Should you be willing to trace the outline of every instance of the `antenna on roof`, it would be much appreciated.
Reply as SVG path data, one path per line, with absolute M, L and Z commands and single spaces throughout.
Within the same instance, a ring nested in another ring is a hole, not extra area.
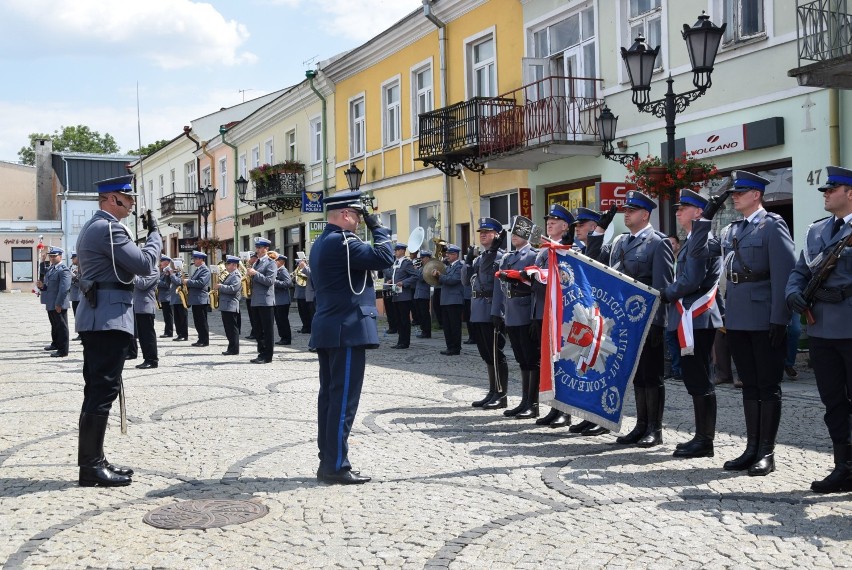
M 318 54 L 302 62 L 303 66 L 306 67 L 313 66 L 318 60 L 319 56 Z
M 246 91 L 250 91 L 255 89 L 241 89 L 237 91 L 242 94 L 242 101 L 244 104 L 245 100 L 245 95 Z

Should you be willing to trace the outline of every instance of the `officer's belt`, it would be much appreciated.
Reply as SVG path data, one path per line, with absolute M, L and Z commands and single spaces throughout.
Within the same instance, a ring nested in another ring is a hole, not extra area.
M 114 290 L 133 291 L 134 287 L 133 283 L 127 284 L 116 282 L 97 282 L 97 288 L 100 290 Z
M 514 291 L 510 290 L 506 292 L 506 297 L 509 298 L 527 297 L 531 296 L 531 291 Z
M 843 288 L 821 288 L 816 291 L 813 298 L 818 301 L 830 303 L 838 303 L 852 296 L 852 286 L 848 286 Z
M 471 294 L 472 294 L 472 298 L 489 298 L 493 297 L 493 292 L 479 292 L 474 290 Z
M 736 284 L 748 282 L 758 282 L 767 280 L 771 277 L 768 272 L 760 273 L 745 273 L 727 272 L 727 281 L 730 283 Z

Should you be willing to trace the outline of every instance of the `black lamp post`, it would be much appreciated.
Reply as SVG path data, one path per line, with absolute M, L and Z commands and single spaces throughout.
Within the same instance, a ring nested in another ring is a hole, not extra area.
M 638 153 L 618 153 L 614 152 L 612 144 L 615 138 L 618 117 L 613 114 L 607 106 L 605 106 L 597 119 L 598 128 L 603 144 L 602 155 L 606 158 L 618 162 L 625 166 L 638 159 L 639 157 Z
M 245 201 L 246 194 L 247 192 L 248 182 L 242 175 L 237 179 L 235 181 L 235 187 L 240 200 Z
M 645 42 L 644 37 L 640 35 L 629 49 L 621 48 L 622 57 L 625 63 L 633 92 L 632 100 L 640 111 L 647 112 L 665 120 L 667 145 L 666 160 L 669 164 L 675 161 L 675 123 L 676 115 L 686 109 L 691 102 L 701 97 L 712 84 L 711 77 L 717 52 L 726 27 L 726 22 L 720 27 L 710 22 L 709 17 L 703 11 L 692 28 L 684 23 L 682 36 L 686 42 L 693 73 L 693 90 L 678 94 L 673 91 L 673 80 L 670 74 L 667 80 L 667 91 L 662 99 L 650 101 L 650 87 L 655 61 L 660 48 L 651 49 Z M 665 208 L 669 199 L 660 199 L 661 209 L 669 215 L 661 216 L 668 227 L 661 228 L 665 233 L 674 230 L 673 212 Z
M 355 191 L 360 190 L 361 180 L 364 172 L 357 168 L 354 163 L 351 163 L 349 168 L 344 171 L 348 186 L 350 190 Z M 374 212 L 377 208 L 375 198 L 371 195 L 362 195 L 362 201 L 365 207 Z
M 207 221 L 210 213 L 213 211 L 214 207 L 215 197 L 217 190 L 209 185 L 202 189 L 200 187 L 196 193 L 198 204 L 198 209 L 199 215 L 203 217 L 204 223 L 204 239 L 208 239 Z

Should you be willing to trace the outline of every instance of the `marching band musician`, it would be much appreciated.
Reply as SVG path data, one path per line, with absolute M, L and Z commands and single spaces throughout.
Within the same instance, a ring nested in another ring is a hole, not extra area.
M 722 243 L 727 281 L 725 325 L 729 349 L 743 385 L 742 393 L 747 435 L 746 451 L 737 458 L 724 464 L 726 470 L 747 470 L 750 476 L 765 476 L 775 470 L 774 449 L 780 421 L 782 392 L 780 386 L 783 377 L 786 348 L 786 327 L 792 315 L 786 304 L 785 287 L 795 263 L 794 244 L 787 226 L 779 214 L 767 212 L 761 204 L 768 179 L 743 171 L 733 171 L 732 195 L 734 207 L 745 219 L 730 224 L 723 233 Z
M 711 359 L 716 329 L 722 326 L 722 309 L 719 302 L 718 282 L 721 275 L 721 251 L 719 240 L 710 235 L 711 221 L 726 198 L 727 194 L 709 200 L 689 189 L 681 189 L 679 201 L 675 204 L 677 222 L 688 236 L 677 254 L 675 281 L 660 291 L 661 302 L 668 303 L 668 330 L 676 333 L 679 339 L 680 361 L 684 384 L 693 401 L 695 421 L 695 436 L 691 441 L 677 445 L 674 457 L 697 457 L 712 456 L 715 430 L 715 387 L 711 373 Z M 633 442 L 642 448 L 662 444 L 662 418 L 664 406 L 664 393 L 653 386 L 635 388 L 637 404 L 637 427 L 625 439 L 640 438 Z
M 307 334 L 311 334 L 311 322 L 314 312 L 314 298 L 313 287 L 310 279 L 311 273 L 309 263 L 309 259 L 299 259 L 297 269 L 305 278 L 305 284 L 301 285 L 296 281 L 293 295 L 297 303 L 298 312 L 302 326 L 298 332 Z
M 292 284 L 292 278 L 286 267 L 287 258 L 284 254 L 279 254 L 275 261 L 277 268 L 274 287 L 275 295 L 275 319 L 279 336 L 279 341 L 275 343 L 278 345 L 291 345 L 292 339 L 291 326 L 289 320 L 289 311 L 291 303 L 290 288 Z
M 420 276 L 410 259 L 405 256 L 407 245 L 403 243 L 396 243 L 394 250 L 396 260 L 391 269 L 391 283 L 394 293 L 392 300 L 397 322 L 398 339 L 397 344 L 390 347 L 396 349 L 408 349 L 410 344 L 411 324 L 411 312 L 414 288 Z
M 256 322 L 256 328 L 255 332 L 258 348 L 258 356 L 250 362 L 260 364 L 271 363 L 273 358 L 274 334 L 274 316 L 275 296 L 274 283 L 277 270 L 276 263 L 267 255 L 272 241 L 258 236 L 255 240 L 255 250 L 257 254 L 257 260 L 253 266 L 248 269 L 248 274 L 252 280 L 252 311 L 254 311 Z
M 824 209 L 833 215 L 814 222 L 808 229 L 805 246 L 787 283 L 786 289 L 787 303 L 797 314 L 810 310 L 815 321 L 808 324 L 810 358 L 821 400 L 826 409 L 824 420 L 833 444 L 834 468 L 828 476 L 811 484 L 811 490 L 818 493 L 835 493 L 852 491 L 852 334 L 849 324 L 852 318 L 852 248 L 847 245 L 840 253 L 836 266 L 821 283 L 821 287 L 810 306 L 802 294 L 821 263 L 816 259 L 835 248 L 841 240 L 848 240 L 852 229 L 852 170 L 828 165 L 826 184 L 818 189 L 823 193 Z
M 442 350 L 441 354 L 446 356 L 457 355 L 461 354 L 461 330 L 464 302 L 464 298 L 462 282 L 462 264 L 459 258 L 461 249 L 456 245 L 451 244 L 447 246 L 446 255 L 449 263 L 443 275 L 436 269 L 433 275 L 438 279 L 442 292 L 440 309 L 442 313 L 443 331 L 445 338 L 446 350 Z
M 158 367 L 157 337 L 154 325 L 156 302 L 156 297 L 159 280 L 159 272 L 155 267 L 149 275 L 138 275 L 134 276 L 133 307 L 135 326 L 135 335 L 130 347 L 130 354 L 135 358 L 137 354 L 137 339 L 143 355 L 143 362 L 136 366 L 137 369 L 149 369 Z
M 157 290 L 157 297 L 159 301 L 162 314 L 165 325 L 164 332 L 159 338 L 172 338 L 174 331 L 174 319 L 171 301 L 171 292 L 172 288 L 168 269 L 172 260 L 170 257 L 163 255 L 160 260 L 160 275 Z
M 198 335 L 198 340 L 191 346 L 200 347 L 205 347 L 209 345 L 209 327 L 207 315 L 209 304 L 210 271 L 206 264 L 207 254 L 199 251 L 192 251 L 192 263 L 196 268 L 191 277 L 182 279 L 189 292 L 188 303 L 192 308 L 192 312 L 195 329 Z
M 248 340 L 257 340 L 257 333 L 258 327 L 257 322 L 256 313 L 252 308 L 252 291 L 250 286 L 245 299 L 250 327 L 249 333 L 245 338 Z M 256 251 L 251 251 L 249 257 L 248 262 L 246 265 L 246 271 L 254 266 L 258 259 Z M 251 280 L 250 276 L 246 277 Z
M 179 291 L 183 285 L 182 272 L 178 267 L 182 267 L 183 262 L 179 259 L 172 260 L 172 267 L 163 271 L 168 272 L 171 288 L 169 301 L 172 308 L 176 336 L 172 341 L 188 341 L 188 308 L 184 306 Z
M 611 244 L 603 245 L 604 232 L 616 214 L 613 207 L 598 221 L 598 229 L 588 237 L 586 254 L 644 284 L 661 291 L 670 285 L 673 279 L 673 269 L 674 261 L 671 243 L 663 233 L 656 231 L 650 223 L 651 213 L 658 205 L 642 192 L 633 190 L 627 193 L 624 209 L 625 225 L 629 231 L 620 235 Z M 636 428 L 624 436 L 617 438 L 617 443 L 647 446 L 658 445 L 662 440 L 653 433 L 648 434 L 648 409 L 657 403 L 653 416 L 662 419 L 661 409 L 665 403 L 664 370 L 664 333 L 666 326 L 666 308 L 661 305 L 655 315 L 643 346 L 633 381 L 637 410 L 637 422 L 646 421 L 644 426 L 638 423 Z M 582 429 L 582 423 L 570 428 L 584 435 L 599 435 L 609 431 L 590 422 Z M 701 410 L 706 414 L 710 414 L 709 403 Z M 715 427 L 715 398 L 713 404 L 713 424 Z M 648 394 L 653 394 L 652 399 L 648 400 Z
M 217 278 L 213 285 L 214 289 L 219 291 L 219 309 L 222 317 L 223 327 L 228 343 L 228 349 L 221 353 L 226 356 L 239 354 L 239 340 L 241 321 L 240 306 L 239 302 L 242 291 L 242 276 L 238 269 L 240 260 L 238 256 L 227 255 L 225 259 L 225 267 L 229 274 L 221 284 Z
M 128 230 L 119 222 L 133 211 L 135 196 L 130 175 L 98 182 L 99 209 L 81 230 L 77 242 L 81 271 L 80 284 L 87 301 L 79 306 L 76 327 L 82 338 L 83 354 L 84 397 L 79 422 L 79 446 L 78 450 L 79 482 L 80 486 L 125 486 L 131 483 L 132 470 L 118 467 L 110 463 L 104 455 L 103 446 L 109 413 L 113 402 L 121 393 L 121 380 L 127 348 L 133 333 L 132 296 L 134 275 L 149 275 L 155 270 L 162 244 L 157 221 L 153 216 L 149 216 L 147 240 L 141 248 L 136 245 Z
M 348 438 L 358 406 L 363 383 L 367 348 L 377 348 L 379 344 L 376 322 L 375 294 L 369 271 L 386 269 L 393 263 L 389 229 L 382 227 L 377 215 L 369 214 L 361 199 L 361 191 L 349 191 L 330 196 L 325 200 L 328 222 L 322 234 L 313 244 L 311 254 L 316 261 L 312 277 L 316 292 L 316 310 L 309 346 L 317 351 L 320 373 L 320 387 L 318 397 L 318 443 L 320 464 L 316 474 L 318 481 L 334 484 L 359 484 L 368 482 L 371 478 L 352 470 L 348 457 Z M 354 233 L 361 217 L 372 234 L 374 246 L 361 241 Z
M 67 310 L 70 306 L 69 292 L 71 284 L 71 271 L 62 261 L 64 250 L 58 247 L 50 247 L 48 254 L 50 265 L 46 271 L 43 280 L 36 283 L 41 292 L 41 302 L 45 305 L 51 328 L 52 348 L 51 357 L 68 357 L 69 345 L 69 335 Z
M 393 284 L 393 277 L 394 265 L 390 266 L 382 272 L 383 282 L 382 292 L 383 304 L 386 316 L 388 327 L 385 331 L 386 334 L 399 334 L 398 327 L 397 307 L 393 302 L 394 291 Z
M 430 302 L 431 294 L 431 285 L 424 279 L 423 270 L 423 266 L 432 259 L 432 253 L 426 250 L 419 251 L 420 261 L 420 267 L 418 270 L 419 276 L 414 293 L 414 310 L 420 329 L 420 333 L 416 334 L 417 338 L 431 338 L 431 334 L 432 324 Z
M 500 246 L 505 231 L 498 220 L 487 217 L 479 219 L 478 228 L 480 243 L 483 248 L 483 253 L 474 259 L 474 250 L 472 246 L 468 249 L 462 280 L 472 286 L 471 323 L 479 354 L 486 364 L 489 382 L 489 390 L 484 399 L 473 402 L 471 406 L 492 409 L 505 408 L 508 378 L 508 366 L 504 352 L 505 338 L 503 331 L 503 314 L 502 291 L 495 276 L 504 253 Z
M 508 277 L 507 271 L 521 271 L 534 264 L 538 251 L 530 246 L 529 241 L 533 228 L 533 221 L 523 216 L 515 216 L 510 233 L 513 250 L 504 255 L 500 265 L 500 283 L 504 293 L 503 310 L 505 317 L 505 328 L 516 361 L 520 367 L 522 380 L 522 399 L 518 406 L 504 411 L 504 416 L 520 419 L 536 418 L 539 416 L 538 399 L 540 364 L 540 343 L 535 342 L 531 328 L 531 318 L 532 290 L 530 285 L 518 279 Z

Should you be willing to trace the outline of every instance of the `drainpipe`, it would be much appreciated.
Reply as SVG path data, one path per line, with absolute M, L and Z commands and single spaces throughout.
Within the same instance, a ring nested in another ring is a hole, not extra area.
M 323 162 L 322 166 L 323 180 L 323 190 L 324 196 L 327 196 L 328 190 L 328 184 L 327 167 L 328 163 L 327 156 L 327 105 L 326 98 L 322 96 L 320 92 L 314 87 L 314 80 L 317 75 L 317 70 L 307 70 L 306 75 L 311 89 L 321 101 L 322 125 L 322 144 Z
M 201 149 L 203 153 L 208 157 L 210 161 L 211 179 L 211 183 L 216 180 L 215 170 L 216 166 L 214 158 L 212 154 L 207 151 L 207 141 L 201 143 Z M 213 225 L 213 235 L 215 238 L 216 234 L 215 229 L 218 215 L 214 207 L 213 212 L 214 216 Z M 200 179 L 200 169 L 198 173 Z
M 434 0 L 422 0 L 423 15 L 438 28 L 439 52 L 439 80 L 441 96 L 441 107 L 447 106 L 447 74 L 446 51 L 447 38 L 446 37 L 446 25 L 443 21 L 433 14 L 431 5 Z M 445 173 L 443 176 L 443 190 L 442 194 L 443 210 L 442 237 L 448 241 L 452 241 L 450 233 L 452 214 L 450 195 L 450 183 L 449 178 Z M 470 229 L 471 233 L 475 229 L 471 227 Z
M 184 135 L 195 144 L 197 150 L 201 148 L 201 143 L 190 135 L 191 130 L 191 126 L 183 126 Z M 200 188 L 200 159 L 196 157 L 196 181 L 197 189 Z M 197 215 L 197 219 L 199 231 L 199 238 L 200 236 L 200 227 L 201 219 L 200 214 Z
M 239 235 L 238 212 L 238 197 L 235 184 L 233 189 L 234 199 L 234 253 L 236 254 L 239 250 Z M 225 125 L 221 125 L 219 130 L 223 144 L 227 145 L 232 149 L 234 156 L 234 171 L 235 175 L 234 179 L 236 182 L 237 178 L 236 174 L 239 174 L 238 155 L 238 150 L 236 146 L 226 141 L 225 136 L 229 129 Z
M 839 122 L 840 108 L 839 93 L 837 88 L 828 89 L 828 107 L 829 115 L 828 119 L 829 135 L 829 164 L 836 165 L 841 165 L 840 146 L 840 127 Z

